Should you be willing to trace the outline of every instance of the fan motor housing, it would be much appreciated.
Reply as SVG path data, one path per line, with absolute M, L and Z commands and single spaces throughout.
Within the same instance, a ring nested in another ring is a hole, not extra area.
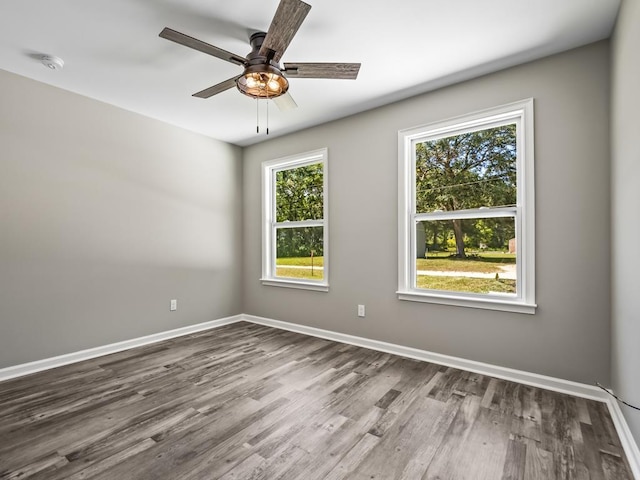
M 260 49 L 266 36 L 266 32 L 257 32 L 250 36 L 250 43 L 253 49 L 247 56 L 248 63 L 242 75 L 236 81 L 237 88 L 243 94 L 253 98 L 276 98 L 286 93 L 289 87 L 289 83 L 277 63 L 272 61 L 268 56 L 264 56 L 259 54 Z

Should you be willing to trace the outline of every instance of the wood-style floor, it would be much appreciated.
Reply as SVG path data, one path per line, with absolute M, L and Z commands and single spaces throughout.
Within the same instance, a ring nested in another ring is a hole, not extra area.
M 0 479 L 174 479 L 435 479 L 472 480 L 551 479 L 632 480 L 632 476 L 605 404 L 450 368 L 257 325 L 240 323 L 183 337 L 0 383 Z

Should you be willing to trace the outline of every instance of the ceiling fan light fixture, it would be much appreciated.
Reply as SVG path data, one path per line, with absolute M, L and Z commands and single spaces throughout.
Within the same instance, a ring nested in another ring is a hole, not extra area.
M 271 65 L 263 65 L 251 65 L 246 68 L 243 74 L 236 81 L 237 88 L 242 93 L 252 98 L 276 98 L 286 93 L 289 87 L 289 83 L 280 70 Z
M 280 60 L 312 7 L 302 0 L 281 0 L 267 32 L 255 31 L 250 37 L 251 52 L 245 56 L 238 55 L 167 27 L 160 32 L 160 37 L 231 63 L 244 68 L 243 73 L 197 92 L 191 96 L 199 98 L 208 98 L 236 87 L 242 94 L 255 99 L 274 99 L 277 106 L 282 109 L 297 108 L 296 104 L 288 93 L 289 83 L 283 72 L 291 78 L 337 79 L 356 79 L 360 68 L 360 63 L 317 63 L 303 62 L 280 64 Z

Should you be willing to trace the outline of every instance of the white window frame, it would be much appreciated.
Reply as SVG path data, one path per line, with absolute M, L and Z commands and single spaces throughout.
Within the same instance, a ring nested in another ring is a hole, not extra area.
M 398 299 L 404 300 L 534 314 L 537 306 L 535 302 L 535 229 L 534 157 L 533 98 L 442 121 L 398 131 L 399 185 L 398 237 L 399 241 L 398 274 Z M 517 202 L 515 207 L 486 208 L 452 212 L 436 212 L 417 215 L 415 201 L 415 144 L 423 142 L 512 123 L 516 123 L 517 157 L 516 161 L 517 175 Z M 419 289 L 415 287 L 416 222 L 422 220 L 445 220 L 465 218 L 515 217 L 517 251 L 516 266 L 518 286 L 516 295 L 474 293 Z
M 261 281 L 263 285 L 321 291 L 329 291 L 329 257 L 328 186 L 328 152 L 327 147 L 309 152 L 263 162 L 262 167 L 262 203 L 263 207 L 262 216 L 262 276 Z M 323 218 L 318 220 L 307 220 L 292 222 L 276 222 L 276 196 L 275 181 L 277 172 L 310 165 L 322 162 L 323 170 Z M 282 278 L 276 276 L 276 234 L 277 228 L 289 228 L 312 227 L 323 227 L 323 279 L 318 281 L 303 279 Z

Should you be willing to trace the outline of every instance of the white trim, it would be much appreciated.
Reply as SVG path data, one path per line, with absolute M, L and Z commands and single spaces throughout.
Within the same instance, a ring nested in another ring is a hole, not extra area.
M 531 98 L 523 102 L 523 111 L 520 125 L 518 143 L 523 145 L 524 157 L 522 171 L 527 173 L 518 176 L 518 203 L 523 206 L 519 212 L 521 232 L 517 232 L 517 241 L 521 243 L 517 247 L 522 261 L 517 275 L 521 282 L 525 303 L 535 304 L 535 202 L 534 139 L 534 100 Z
M 421 289 L 420 293 L 413 291 L 400 291 L 396 292 L 399 300 L 407 300 L 419 302 L 474 308 L 503 311 L 528 314 L 535 314 L 537 305 L 535 304 L 527 304 L 520 301 L 511 301 L 507 298 L 513 294 L 504 294 L 505 300 L 497 298 L 500 293 L 488 294 L 487 298 L 483 298 L 475 296 L 464 297 L 462 293 L 455 295 L 441 295 L 440 292 L 433 290 L 425 290 L 423 294 Z
M 469 371 L 502 379 L 597 401 L 606 402 L 608 395 L 599 388 L 595 386 L 543 375 L 480 362 L 385 342 L 316 328 L 247 314 L 242 314 L 241 318 L 245 321 L 339 342 L 419 360 Z
M 329 286 L 325 284 L 321 283 L 313 283 L 310 281 L 299 281 L 288 279 L 261 278 L 260 280 L 263 286 L 264 285 L 277 287 L 292 288 L 315 291 L 328 292 L 329 290 Z
M 328 184 L 329 174 L 328 149 L 323 148 L 317 150 L 262 162 L 262 275 L 260 280 L 262 285 L 320 291 L 329 291 L 329 188 Z M 307 220 L 292 222 L 275 222 L 275 172 L 311 165 L 321 163 L 323 171 L 323 220 Z M 275 275 L 276 265 L 276 250 L 274 236 L 278 228 L 323 227 L 323 255 L 324 259 L 323 280 L 318 282 L 288 278 L 280 278 Z
M 215 320 L 162 332 L 119 342 L 39 360 L 0 369 L 0 382 L 14 378 L 82 361 L 166 340 L 242 321 L 242 315 L 236 315 Z
M 535 220 L 533 98 L 524 100 L 438 122 L 398 131 L 398 300 L 404 300 L 534 314 L 537 306 L 535 302 Z M 445 212 L 417 213 L 415 205 L 415 142 L 429 140 L 498 126 L 514 122 L 517 126 L 517 206 L 494 209 L 479 209 Z M 414 281 L 416 275 L 415 268 L 416 221 L 481 217 L 486 218 L 499 216 L 514 216 L 518 251 L 516 267 L 518 282 L 517 293 L 510 302 L 493 294 L 467 294 L 460 292 L 435 291 L 416 288 Z
M 290 228 L 313 227 L 324 227 L 324 220 L 304 220 L 302 221 L 296 221 L 276 222 L 272 222 L 272 227 L 283 228 Z
M 434 212 L 415 214 L 413 216 L 413 221 L 435 221 L 459 219 L 493 218 L 504 218 L 511 217 L 515 218 L 517 214 L 517 207 L 492 207 L 490 208 L 483 208 L 463 210 Z
M 124 341 L 0 369 L 0 381 L 5 380 L 130 349 L 185 335 L 244 321 L 344 343 L 415 359 L 448 366 L 572 395 L 610 403 L 610 396 L 597 387 L 585 384 L 460 358 L 366 338 L 247 314 L 240 314 L 224 318 Z M 617 404 L 613 404 L 618 410 L 616 414 L 619 422 L 625 422 Z M 632 438 L 630 432 L 626 435 Z
M 620 439 L 621 444 L 625 453 L 633 474 L 636 479 L 640 480 L 640 450 L 633 436 L 619 404 L 613 397 L 607 396 L 607 402 L 610 414 L 616 430 Z
M 327 147 L 299 154 L 292 155 L 275 159 L 264 161 L 262 165 L 274 171 L 286 170 L 291 168 L 310 165 L 321 162 L 326 157 L 327 151 Z

